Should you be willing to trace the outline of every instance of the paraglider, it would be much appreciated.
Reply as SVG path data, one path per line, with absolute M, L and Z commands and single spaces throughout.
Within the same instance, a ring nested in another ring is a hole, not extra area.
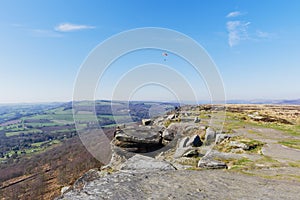
M 163 57 L 164 55 L 164 60 L 165 62 L 168 55 L 167 52 L 163 52 L 162 55 Z

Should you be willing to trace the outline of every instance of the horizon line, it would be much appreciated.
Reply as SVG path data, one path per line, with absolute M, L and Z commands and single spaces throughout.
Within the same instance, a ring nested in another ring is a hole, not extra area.
M 93 100 L 79 100 L 73 101 L 75 100 L 61 101 L 39 101 L 11 102 L 0 102 L 0 105 L 12 105 L 41 104 L 50 104 L 69 103 L 75 102 L 94 101 L 100 101 L 121 102 L 147 102 L 168 103 L 180 103 L 176 100 L 128 100 L 121 100 L 101 99 L 97 99 Z M 225 100 L 224 104 L 244 104 L 242 103 L 251 104 L 263 104 L 264 102 L 268 104 L 277 104 L 283 101 L 299 101 L 299 105 L 300 103 L 300 98 L 297 98 L 293 99 L 233 99 Z M 211 100 L 200 100 L 196 101 L 190 100 L 183 100 L 179 102 L 181 102 L 185 104 L 190 104 L 188 103 L 196 104 L 194 103 L 209 104 L 209 103 L 213 104 Z M 216 103 L 220 101 L 214 101 Z M 269 101 L 274 101 L 273 103 Z

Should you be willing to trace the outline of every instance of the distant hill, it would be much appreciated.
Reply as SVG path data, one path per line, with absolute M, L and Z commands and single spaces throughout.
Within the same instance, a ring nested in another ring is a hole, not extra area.
M 300 105 L 300 99 L 297 99 L 293 100 L 284 100 L 280 101 L 279 105 L 280 104 L 291 104 Z
M 228 100 L 227 103 L 230 104 L 278 104 L 282 105 L 283 104 L 288 105 L 286 104 L 293 105 L 300 105 L 300 99 L 288 100 L 271 100 L 260 99 L 256 100 Z

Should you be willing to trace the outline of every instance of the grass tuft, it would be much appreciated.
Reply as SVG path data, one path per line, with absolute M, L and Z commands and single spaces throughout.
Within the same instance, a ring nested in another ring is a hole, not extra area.
M 290 140 L 285 140 L 277 142 L 280 144 L 291 148 L 298 149 L 300 150 L 300 140 L 298 139 L 288 139 Z

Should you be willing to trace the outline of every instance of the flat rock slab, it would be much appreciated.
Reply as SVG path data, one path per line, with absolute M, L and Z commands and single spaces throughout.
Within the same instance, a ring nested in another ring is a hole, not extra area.
M 269 156 L 281 162 L 292 161 L 299 161 L 300 159 L 300 150 L 295 149 L 284 146 L 280 144 L 278 144 L 278 140 L 279 141 L 287 139 L 299 139 L 299 137 L 290 135 L 285 133 L 281 131 L 268 128 L 263 128 L 250 127 L 250 128 L 235 129 L 236 134 L 240 135 L 244 135 L 249 138 L 268 143 L 263 146 L 262 151 L 263 155 Z M 255 132 L 251 134 L 247 131 L 252 130 L 250 131 Z
M 198 167 L 202 168 L 211 169 L 226 169 L 227 167 L 227 165 L 223 162 L 218 161 L 214 160 L 201 160 L 200 162 L 199 160 Z
M 149 171 L 162 170 L 175 170 L 175 168 L 169 163 L 164 161 L 160 161 L 150 157 L 137 154 L 129 159 L 124 163 L 121 166 L 121 170 L 145 170 Z
M 114 173 L 90 182 L 84 186 L 83 190 L 71 190 L 58 199 L 71 200 L 113 199 L 129 199 L 133 200 L 148 199 L 184 199 L 189 200 L 212 199 L 242 199 L 246 200 L 259 199 L 267 200 L 280 199 L 299 199 L 299 194 L 300 182 L 284 180 L 278 180 L 266 179 L 258 177 L 221 170 L 204 170 L 200 171 L 184 170 L 178 171 L 158 171 L 149 173 L 127 172 L 120 172 Z
M 222 169 L 227 168 L 227 165 L 223 162 L 212 159 L 214 158 L 208 157 L 204 157 L 200 159 L 198 163 L 198 167 L 202 168 L 213 169 Z
M 141 126 L 139 127 L 129 128 L 125 128 L 120 131 L 117 132 L 115 136 L 116 140 L 124 142 L 143 143 L 159 143 L 160 141 L 161 136 L 162 132 L 162 127 L 155 127 L 157 126 L 149 127 Z
M 219 160 L 220 159 L 226 159 L 224 160 L 232 159 L 236 159 L 247 158 L 253 161 L 255 161 L 261 158 L 261 155 L 249 154 L 241 154 L 231 153 L 221 152 L 214 150 L 209 150 L 205 156 L 211 158 Z
M 284 146 L 280 144 L 273 144 L 272 143 L 265 145 L 262 149 L 262 153 L 267 156 L 271 156 L 271 157 L 276 159 L 280 161 L 290 160 L 291 161 L 299 161 L 300 159 L 300 150 L 295 149 Z

